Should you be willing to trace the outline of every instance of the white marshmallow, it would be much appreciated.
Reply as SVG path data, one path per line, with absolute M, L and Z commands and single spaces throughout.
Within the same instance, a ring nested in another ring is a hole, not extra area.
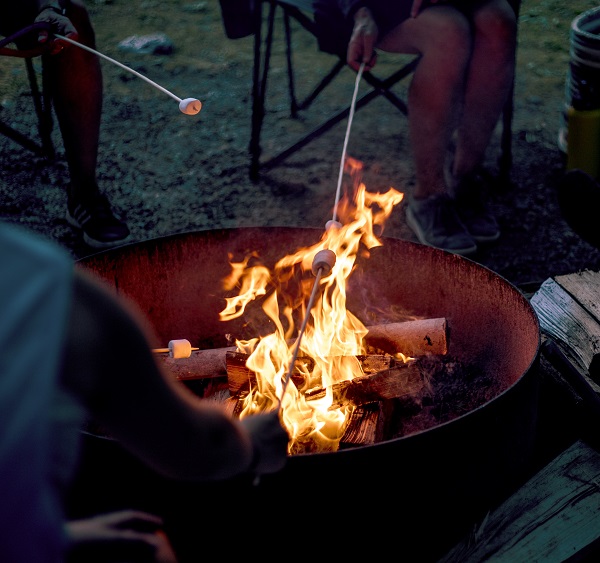
M 181 112 L 187 115 L 195 115 L 199 113 L 202 107 L 202 103 L 198 100 L 194 98 L 188 98 L 181 100 L 179 104 L 179 108 Z
M 331 271 L 336 261 L 336 255 L 332 250 L 328 249 L 324 249 L 316 253 L 312 265 L 312 273 L 316 276 L 320 269 L 323 275 L 328 275 Z
M 168 345 L 169 351 L 169 356 L 176 359 L 185 358 L 189 358 L 192 352 L 191 343 L 186 339 L 180 339 L 178 340 L 171 340 Z

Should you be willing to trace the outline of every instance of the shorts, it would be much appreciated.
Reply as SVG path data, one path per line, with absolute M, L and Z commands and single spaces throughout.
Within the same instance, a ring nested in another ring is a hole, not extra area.
M 316 34 L 320 50 L 345 58 L 348 44 L 353 30 L 353 21 L 345 16 L 338 5 L 337 0 L 317 0 L 314 2 L 315 13 Z M 368 0 L 365 4 L 369 7 L 379 28 L 380 37 L 382 37 L 404 21 L 410 18 L 410 13 L 413 0 Z M 486 0 L 448 0 L 443 2 L 443 5 L 450 5 L 466 13 L 472 10 L 476 5 Z M 428 6 L 428 0 L 424 0 L 422 8 Z

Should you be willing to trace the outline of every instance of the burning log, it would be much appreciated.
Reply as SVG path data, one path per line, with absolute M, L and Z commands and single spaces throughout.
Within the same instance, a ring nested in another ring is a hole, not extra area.
M 414 397 L 419 395 L 426 385 L 426 379 L 417 361 L 398 365 L 393 357 L 376 355 L 377 356 L 361 356 L 357 357 L 365 374 L 354 378 L 334 384 L 330 388 L 333 394 L 334 406 L 349 403 L 357 406 L 385 399 L 395 399 L 403 397 Z M 236 352 L 228 352 L 227 357 L 227 372 L 230 395 L 235 396 L 248 390 L 251 384 L 256 383 L 255 374 L 246 367 L 247 354 Z M 305 395 L 307 400 L 315 400 L 326 396 L 327 389 L 321 388 L 309 392 Z M 292 372 L 292 380 L 299 387 L 303 384 L 303 377 L 298 373 Z M 311 363 L 312 359 L 299 357 L 297 363 Z
M 417 397 L 428 385 L 417 362 L 412 362 L 380 371 L 376 373 L 356 377 L 353 379 L 334 384 L 329 388 L 333 394 L 334 405 L 344 404 L 348 403 L 357 406 L 386 399 L 396 399 L 404 397 Z M 324 397 L 327 389 L 320 389 L 306 394 L 306 400 L 314 400 Z
M 445 318 L 428 319 L 378 325 L 367 327 L 369 331 L 365 338 L 365 343 L 369 346 L 376 348 L 393 355 L 400 352 L 408 356 L 418 356 L 426 354 L 447 354 L 447 323 Z M 247 380 L 251 372 L 244 366 L 236 366 L 234 356 L 226 357 L 236 351 L 236 346 L 224 348 L 193 350 L 188 358 L 175 358 L 165 355 L 157 354 L 156 359 L 166 370 L 179 380 L 188 380 L 218 377 L 227 375 L 230 382 L 240 381 L 239 385 L 233 383 L 232 392 L 236 394 Z M 387 366 L 366 368 L 362 365 L 365 372 L 383 369 Z M 378 361 L 372 358 L 369 362 Z
M 227 374 L 228 384 L 230 394 L 234 396 L 249 390 L 250 385 L 256 385 L 256 376 L 254 372 L 245 366 L 250 354 L 233 351 L 228 351 L 226 355 Z M 356 357 L 360 364 L 362 369 L 365 374 L 376 373 L 394 366 L 396 362 L 391 356 L 377 355 L 361 356 Z M 299 356 L 296 361 L 295 368 L 292 373 L 291 378 L 298 388 L 302 386 L 304 379 L 301 373 L 306 371 L 311 372 L 314 368 L 314 362 L 312 358 L 304 356 Z
M 361 445 L 371 445 L 383 440 L 382 423 L 381 424 L 382 412 L 382 402 L 377 402 L 364 405 L 355 409 L 353 413 L 347 428 L 340 442 L 340 449 Z

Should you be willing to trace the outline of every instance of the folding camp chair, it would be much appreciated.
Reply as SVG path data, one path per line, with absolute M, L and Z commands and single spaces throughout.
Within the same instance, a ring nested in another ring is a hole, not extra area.
M 35 112 L 36 112 L 39 140 L 34 140 L 29 136 L 4 122 L 0 120 L 0 133 L 4 135 L 37 155 L 49 158 L 55 158 L 55 149 L 51 136 L 53 128 L 52 110 L 47 77 L 42 64 L 42 87 L 38 86 L 38 74 L 34 65 L 34 59 L 38 57 L 44 57 L 47 49 L 44 45 L 27 51 L 7 46 L 25 35 L 33 33 L 37 35 L 42 28 L 49 29 L 48 23 L 35 23 L 11 35 L 0 40 L 0 56 L 7 56 L 23 58 L 25 65 Z
M 316 37 L 316 27 L 312 0 L 258 0 L 254 14 L 254 43 L 253 100 L 251 137 L 249 149 L 251 157 L 250 170 L 250 179 L 257 181 L 261 171 L 275 167 L 291 155 L 326 132 L 349 115 L 350 105 L 331 116 L 317 127 L 289 146 L 266 160 L 261 160 L 261 145 L 260 140 L 265 112 L 265 103 L 276 16 L 278 10 L 282 12 L 285 41 L 291 118 L 297 117 L 299 111 L 307 109 L 347 65 L 343 58 L 334 56 L 335 60 L 329 72 L 321 78 L 308 95 L 301 101 L 297 100 L 293 64 L 292 41 L 292 21 L 296 22 Z M 377 97 L 382 96 L 391 102 L 405 116 L 408 110 L 405 102 L 391 91 L 392 87 L 413 72 L 418 61 L 418 57 L 411 57 L 410 61 L 386 78 L 380 78 L 371 72 L 363 72 L 363 78 L 372 88 L 356 100 L 355 112 Z M 266 18 L 266 35 L 263 41 L 263 4 L 268 4 L 268 12 Z
M 296 118 L 301 110 L 307 109 L 344 68 L 348 68 L 344 56 L 337 56 L 331 69 L 302 101 L 297 101 L 292 48 L 292 21 L 296 23 L 316 37 L 313 2 L 309 0 L 258 0 L 251 2 L 240 0 L 230 0 L 237 8 L 245 4 L 248 12 L 243 16 L 238 9 L 236 19 L 233 23 L 240 27 L 228 29 L 225 10 L 223 14 L 229 38 L 236 38 L 254 34 L 253 101 L 250 145 L 250 177 L 254 182 L 259 179 L 260 171 L 271 169 L 324 133 L 349 115 L 350 105 L 331 116 L 291 145 L 266 159 L 262 159 L 261 135 L 264 119 L 267 87 L 274 36 L 274 29 L 277 12 L 281 12 L 283 20 L 291 117 Z M 382 96 L 391 102 L 402 114 L 407 115 L 407 104 L 390 89 L 413 72 L 419 61 L 419 57 L 415 56 L 386 78 L 379 78 L 371 72 L 363 72 L 363 79 L 371 86 L 371 90 L 356 100 L 356 112 L 377 97 Z M 498 178 L 502 185 L 509 185 L 512 162 L 512 131 L 514 83 L 509 98 L 505 106 L 502 117 L 501 152 L 498 160 L 499 166 Z M 509 0 L 518 17 L 521 0 Z M 263 12 L 263 4 L 269 5 L 265 19 Z M 227 0 L 221 0 L 223 8 Z M 263 39 L 263 27 L 266 33 Z

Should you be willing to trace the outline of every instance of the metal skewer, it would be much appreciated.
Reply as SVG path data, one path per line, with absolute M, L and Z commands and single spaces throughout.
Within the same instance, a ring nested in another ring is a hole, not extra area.
M 280 400 L 279 401 L 280 407 L 282 399 L 292 375 L 299 351 L 302 338 L 308 322 L 308 314 L 313 307 L 321 277 L 330 273 L 332 267 L 335 262 L 335 255 L 332 251 L 328 251 L 333 255 L 333 264 L 331 257 L 316 265 L 316 263 L 321 253 L 317 253 L 313 262 L 313 271 L 315 278 L 310 298 L 306 308 L 307 314 L 305 315 L 296 340 L 292 357 L 284 382 Z M 328 228 L 333 225 L 341 226 L 337 220 L 337 208 L 340 196 L 342 179 L 348 141 L 353 119 L 358 89 L 364 68 L 365 63 L 362 63 L 357 73 L 353 95 L 350 110 L 347 128 L 345 135 L 336 191 L 336 195 L 332 220 L 328 222 L 326 228 Z
M 202 104 L 199 100 L 192 98 L 181 99 L 170 91 L 140 73 L 96 50 L 69 38 L 58 34 L 53 34 L 56 38 L 69 43 L 94 54 L 133 74 L 169 96 L 178 102 L 180 111 L 188 115 L 195 115 L 201 110 Z

